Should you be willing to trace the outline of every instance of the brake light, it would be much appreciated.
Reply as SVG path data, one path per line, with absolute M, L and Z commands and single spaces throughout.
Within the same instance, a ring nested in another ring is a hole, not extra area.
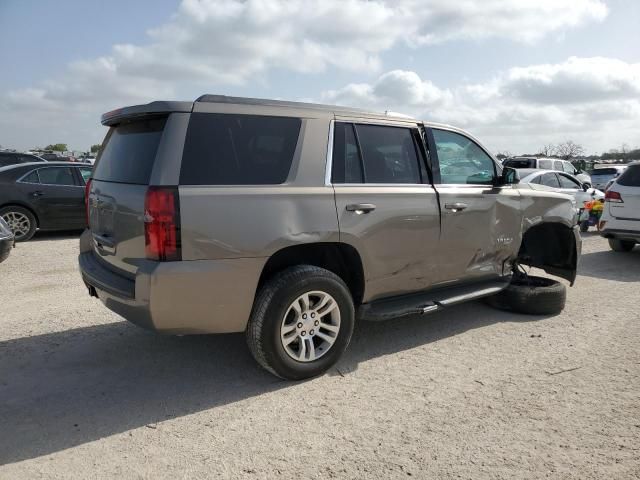
M 172 261 L 181 260 L 181 248 L 179 206 L 179 197 L 177 187 L 158 187 L 150 186 L 146 192 L 144 217 L 146 257 L 151 260 L 166 261 Z
M 89 218 L 89 197 L 91 186 L 92 180 L 91 178 L 86 181 L 85 190 L 84 201 L 85 199 L 85 211 L 86 223 L 87 227 L 90 227 Z
M 605 193 L 605 201 L 615 203 L 624 203 L 621 196 L 619 192 L 613 191 L 608 189 Z

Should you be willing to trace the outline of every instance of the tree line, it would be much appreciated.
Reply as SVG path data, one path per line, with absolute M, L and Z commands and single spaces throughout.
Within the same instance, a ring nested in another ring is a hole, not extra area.
M 537 153 L 530 154 L 514 155 L 511 152 L 505 151 L 497 153 L 497 158 L 501 159 L 516 156 L 556 158 L 573 161 L 571 160 L 581 159 L 590 162 L 594 162 L 606 160 L 613 160 L 625 162 L 636 160 L 640 160 L 640 148 L 635 148 L 631 149 L 624 143 L 620 149 L 612 149 L 607 152 L 600 155 L 585 155 L 585 151 L 582 145 L 578 144 L 571 140 L 555 144 L 550 143 L 542 146 Z

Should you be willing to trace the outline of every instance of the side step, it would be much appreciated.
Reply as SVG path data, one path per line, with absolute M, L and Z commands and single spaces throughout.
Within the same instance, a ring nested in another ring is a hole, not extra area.
M 450 306 L 498 293 L 509 285 L 511 278 L 506 277 L 499 279 L 452 287 L 440 288 L 413 294 L 394 297 L 375 301 L 361 305 L 357 312 L 357 318 L 369 321 L 383 321 L 406 316 L 419 315 L 434 312 Z

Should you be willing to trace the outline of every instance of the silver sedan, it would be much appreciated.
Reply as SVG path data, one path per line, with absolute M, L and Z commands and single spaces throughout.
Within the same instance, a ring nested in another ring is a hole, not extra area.
M 519 169 L 518 174 L 520 179 L 520 183 L 525 183 L 535 185 L 539 185 L 553 189 L 553 190 L 573 196 L 576 202 L 577 208 L 581 208 L 584 202 L 590 201 L 594 199 L 601 199 L 605 196 L 604 192 L 581 183 L 578 179 L 568 173 L 550 170 L 534 169 Z

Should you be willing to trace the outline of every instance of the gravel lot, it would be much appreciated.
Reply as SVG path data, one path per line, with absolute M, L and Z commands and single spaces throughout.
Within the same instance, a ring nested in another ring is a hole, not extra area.
M 328 375 L 302 383 L 281 382 L 258 368 L 245 347 L 243 335 L 169 337 L 148 333 L 121 320 L 87 295 L 76 268 L 77 235 L 44 235 L 17 247 L 0 270 L 0 478 L 94 478 L 105 477 L 178 478 L 481 478 L 639 478 L 640 468 L 640 246 L 628 254 L 610 252 L 605 240 L 587 233 L 579 276 L 562 316 L 528 317 L 495 311 L 478 302 L 424 317 L 358 326 L 345 358 Z

